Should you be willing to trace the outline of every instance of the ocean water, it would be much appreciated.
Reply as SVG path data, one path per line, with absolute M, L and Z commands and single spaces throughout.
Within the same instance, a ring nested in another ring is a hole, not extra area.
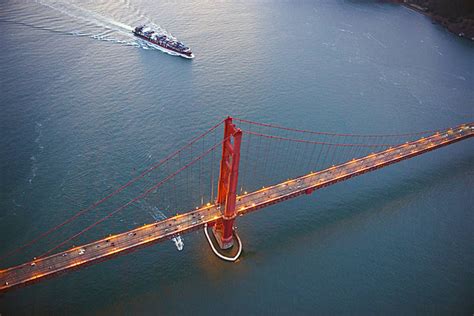
M 132 176 L 132 170 L 142 170 L 228 115 L 309 130 L 356 133 L 394 133 L 438 129 L 474 120 L 474 43 L 457 37 L 418 13 L 399 6 L 369 1 L 157 1 L 146 0 L 64 1 L 1 1 L 0 6 L 0 254 L 6 253 L 72 215 Z M 201 231 L 184 236 L 185 249 L 179 253 L 170 241 L 0 296 L 1 315 L 46 314 L 283 314 L 471 314 L 474 310 L 474 179 L 474 153 L 471 139 L 390 167 L 238 219 L 239 232 L 244 244 L 243 256 L 235 265 L 219 261 L 211 252 Z M 190 46 L 197 58 L 190 61 L 153 50 L 131 36 L 128 28 L 143 22 L 158 25 Z M 15 260 L 28 260 L 30 253 Z M 18 261 L 5 261 L 2 268 Z M 127 218 L 133 225 L 134 213 Z

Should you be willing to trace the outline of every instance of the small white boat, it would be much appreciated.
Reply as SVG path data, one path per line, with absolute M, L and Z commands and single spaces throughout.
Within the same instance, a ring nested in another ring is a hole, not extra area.
M 178 250 L 178 251 L 182 251 L 184 247 L 184 243 L 181 237 L 182 236 L 177 235 L 176 237 L 172 238 L 172 239 L 176 246 Z

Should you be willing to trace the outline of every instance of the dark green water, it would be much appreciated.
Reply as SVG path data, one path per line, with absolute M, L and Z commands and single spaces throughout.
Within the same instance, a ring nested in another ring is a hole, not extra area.
M 65 219 L 131 177 L 131 170 L 147 167 L 227 115 L 312 130 L 378 134 L 438 129 L 474 120 L 474 44 L 449 33 L 425 17 L 401 7 L 364 1 L 339 1 L 159 2 L 147 1 L 59 2 L 5 1 L 0 4 L 0 154 L 0 254 L 5 253 Z M 246 249 L 238 264 L 223 263 L 213 256 L 200 231 L 185 236 L 185 248 L 181 253 L 168 241 L 119 258 L 0 296 L 1 315 L 34 314 L 323 314 L 472 314 L 474 310 L 474 216 L 474 156 L 472 139 L 292 201 L 238 219 L 238 227 Z M 116 21 L 132 26 L 145 19 L 143 12 L 191 47 L 197 58 L 190 61 L 140 47 Z M 31 259 L 27 253 L 15 260 Z M 134 213 L 127 218 L 133 224 Z

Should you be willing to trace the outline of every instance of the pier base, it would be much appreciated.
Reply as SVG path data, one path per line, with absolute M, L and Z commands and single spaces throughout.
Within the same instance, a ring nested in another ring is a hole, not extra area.
M 220 240 L 219 236 L 214 235 L 215 238 L 213 238 L 209 235 L 208 230 L 207 223 L 204 227 L 204 232 L 207 240 L 211 248 L 215 255 L 221 259 L 226 261 L 235 262 L 240 256 L 243 248 L 241 240 L 236 231 L 234 229 L 231 239 L 231 246 L 227 248 L 221 248 L 221 250 L 217 249 L 217 247 L 213 244 L 216 243 L 220 247 L 219 239 Z M 238 246 L 237 251 L 224 250 L 232 248 L 234 242 L 234 238 Z M 236 254 L 232 256 L 231 252 Z M 226 244 L 230 244 L 227 241 Z M 213 231 L 214 233 L 214 228 Z
M 212 231 L 215 238 L 220 248 L 224 250 L 232 248 L 234 243 L 233 234 L 229 234 L 231 235 L 225 239 L 223 230 L 218 227 L 218 225 L 214 225 Z

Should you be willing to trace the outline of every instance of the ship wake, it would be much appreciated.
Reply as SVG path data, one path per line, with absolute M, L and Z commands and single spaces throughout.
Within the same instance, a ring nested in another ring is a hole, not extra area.
M 131 4 L 129 0 L 115 1 L 111 0 L 99 1 L 81 1 L 31 0 L 25 3 L 8 2 L 0 5 L 0 22 L 16 24 L 35 29 L 68 35 L 91 38 L 97 40 L 119 44 L 140 47 L 145 49 L 152 48 L 142 41 L 138 41 L 131 32 L 134 25 L 145 23 L 153 25 L 165 34 L 169 34 L 142 12 Z
M 163 220 L 167 218 L 166 215 L 157 208 L 153 207 L 149 209 L 149 213 L 153 218 L 155 221 L 159 221 Z M 184 246 L 184 243 L 183 238 L 178 234 L 176 234 L 170 239 L 174 242 L 177 249 L 179 251 L 183 250 Z

